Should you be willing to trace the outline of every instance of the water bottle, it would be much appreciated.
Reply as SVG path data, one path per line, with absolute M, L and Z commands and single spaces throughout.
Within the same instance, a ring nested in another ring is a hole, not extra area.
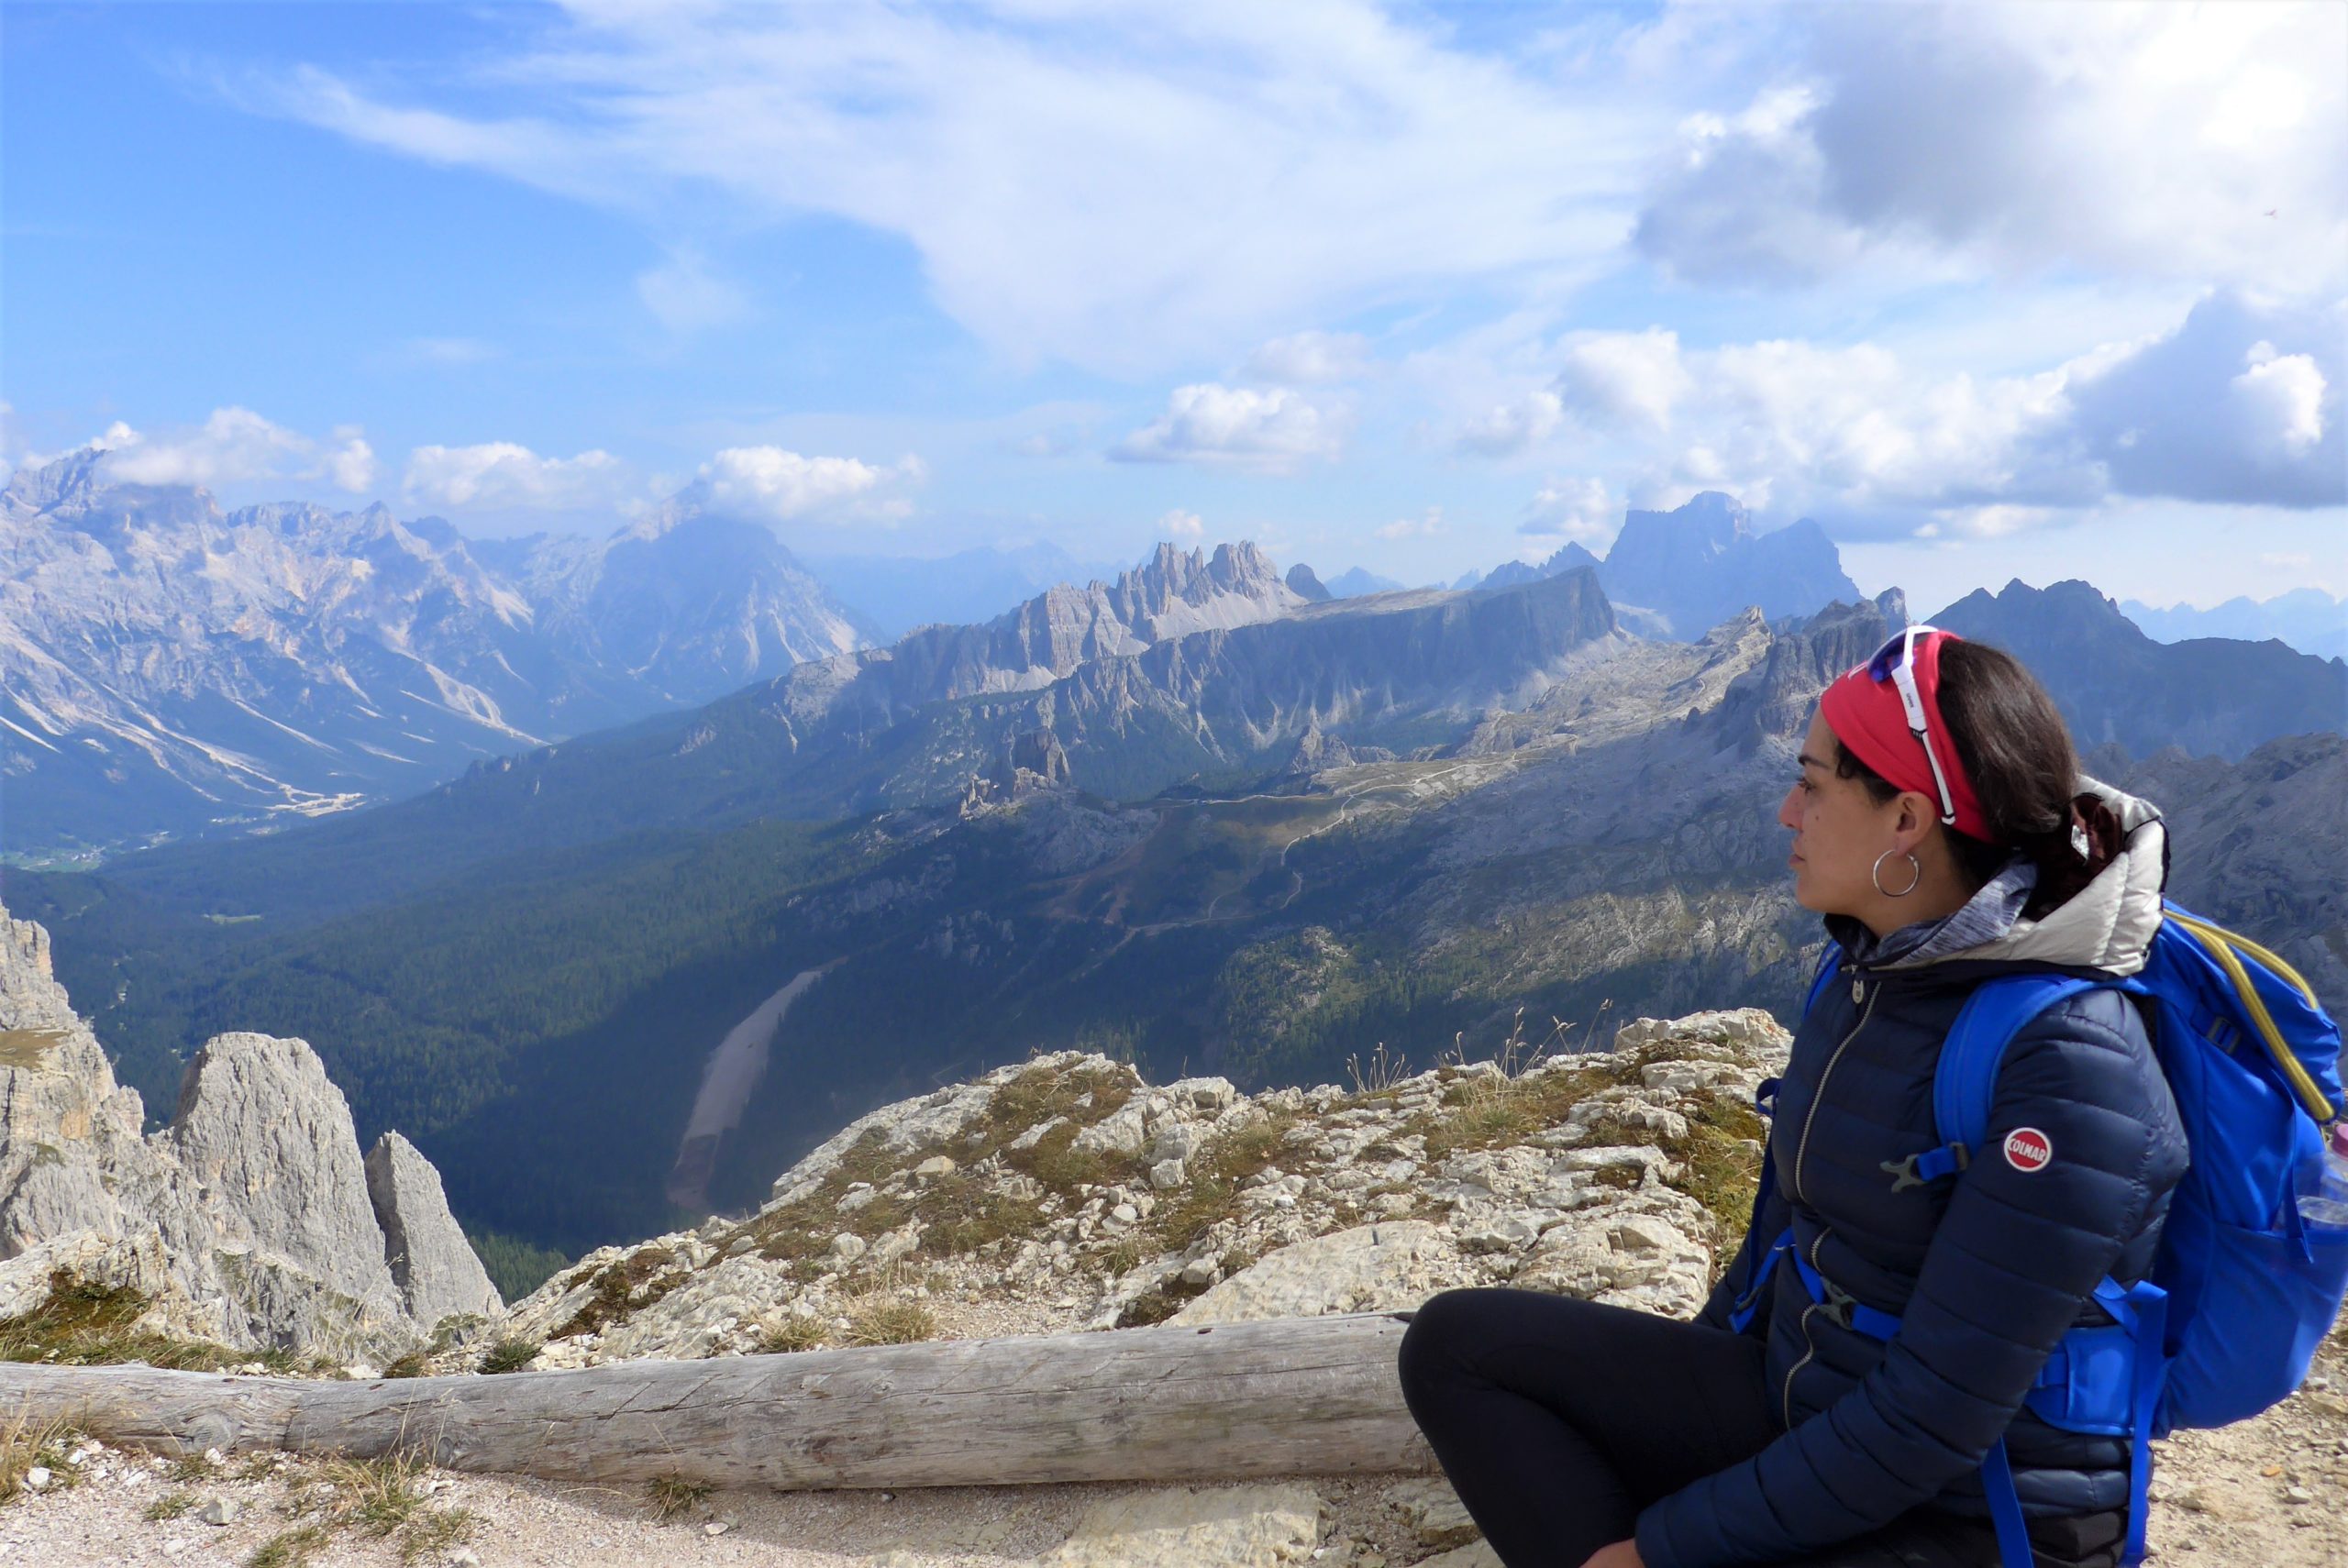
M 2326 1141 L 2321 1177 L 2317 1187 L 2298 1198 L 2298 1205 L 2302 1219 L 2310 1225 L 2348 1229 L 2348 1119 L 2334 1123 Z

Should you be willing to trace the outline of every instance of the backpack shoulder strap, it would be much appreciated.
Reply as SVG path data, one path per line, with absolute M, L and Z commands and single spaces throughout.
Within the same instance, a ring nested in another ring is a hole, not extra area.
M 1843 953 L 1840 944 L 1831 939 L 1825 944 L 1819 966 L 1806 997 L 1803 1010 L 1805 1015 L 1815 1007 L 1817 1002 L 1835 976 Z
M 1986 1134 L 1997 1075 L 2009 1044 L 2020 1031 L 2042 1013 L 2077 993 L 2110 985 L 2111 981 L 2052 975 L 2024 975 L 1981 982 L 1967 999 L 1945 1039 L 1936 1067 L 1933 1094 L 1938 1133 L 1945 1144 L 1961 1145 L 1967 1156 L 1977 1152 Z

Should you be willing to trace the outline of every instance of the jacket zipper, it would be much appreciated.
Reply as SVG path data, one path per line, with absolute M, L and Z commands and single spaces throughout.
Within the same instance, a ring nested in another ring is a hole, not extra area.
M 1803 1164 L 1811 1130 L 1817 1111 L 1824 1098 L 1828 1081 L 1841 1056 L 1867 1021 L 1882 988 L 1877 985 L 1874 997 L 1866 996 L 1866 980 L 1855 976 L 1852 982 L 1854 1002 L 1864 1000 L 1865 1005 L 1857 1021 L 1838 1044 L 1822 1073 L 1806 1114 L 1798 1147 L 1792 1187 L 1794 1198 L 1807 1201 L 1801 1182 Z
M 1792 1187 L 1795 1199 L 1803 1200 L 1801 1176 L 1811 1128 L 1833 1070 L 1843 1054 L 1868 1021 L 1880 992 L 1879 985 L 1874 997 L 1867 996 L 1866 980 L 1855 975 L 1852 980 L 1853 1000 L 1865 1003 L 1859 1020 L 1839 1043 L 1822 1073 L 1807 1111 L 1798 1146 Z M 1789 1368 L 1783 1384 L 1781 1400 L 1785 1429 L 1792 1430 L 1791 1394 L 1796 1375 L 1815 1357 L 1815 1346 L 1809 1325 L 1820 1304 L 1813 1302 L 1806 1307 L 1798 1320 L 1806 1347 L 1803 1355 Z M 1827 1231 L 1822 1225 L 1811 1246 L 1811 1267 L 1817 1268 L 1817 1251 Z

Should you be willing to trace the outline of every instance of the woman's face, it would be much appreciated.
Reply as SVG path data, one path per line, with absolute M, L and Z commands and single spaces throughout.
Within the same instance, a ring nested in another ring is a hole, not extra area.
M 1794 899 L 1802 907 L 1822 913 L 1862 914 L 1882 900 L 1872 880 L 1876 859 L 1886 851 L 1912 848 L 1903 829 L 1902 797 L 1878 806 L 1859 779 L 1838 777 L 1834 765 L 1840 750 L 1833 733 L 1822 715 L 1814 712 L 1800 756 L 1800 775 L 1782 800 L 1778 821 L 1794 833 L 1789 863 L 1795 875 Z M 1907 861 L 1896 857 L 1885 865 L 1886 884 L 1898 889 L 1911 875 Z

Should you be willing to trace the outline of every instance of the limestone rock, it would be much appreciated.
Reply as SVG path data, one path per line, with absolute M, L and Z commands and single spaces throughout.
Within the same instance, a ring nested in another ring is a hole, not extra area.
M 1403 1523 L 1422 1546 L 1441 1549 L 1456 1548 L 1480 1538 L 1480 1530 L 1446 1479 L 1440 1476 L 1416 1478 L 1398 1485 L 1388 1493 L 1384 1501 L 1400 1515 Z
M 54 978 L 47 933 L 0 912 L 0 1317 L 33 1309 L 46 1297 L 50 1266 L 150 1297 L 149 1327 L 246 1348 L 282 1347 L 372 1362 L 420 1337 L 401 1285 L 394 1280 L 347 1102 L 306 1043 L 244 1032 L 216 1036 L 185 1068 L 172 1124 L 145 1137 L 143 1105 L 137 1091 L 117 1086 L 104 1051 Z M 411 1258 L 411 1291 L 464 1290 L 486 1279 L 440 1200 L 434 1247 Z M 407 1185 L 438 1194 L 437 1176 L 413 1150 Z M 460 1266 L 471 1271 L 449 1287 L 434 1276 Z
M 1036 1560 L 1038 1568 L 1270 1568 L 1308 1559 L 1318 1541 L 1321 1501 L 1312 1488 L 1295 1484 L 1206 1489 L 1175 1488 L 1146 1491 L 1103 1501 L 1088 1509 L 1067 1540 Z
M 1199 1324 L 1413 1308 L 1437 1290 L 1461 1282 L 1457 1251 L 1440 1227 L 1425 1221 L 1391 1221 L 1357 1227 L 1282 1248 L 1214 1286 L 1173 1316 L 1172 1323 Z
M 369 1198 L 383 1236 L 386 1260 L 410 1317 L 426 1330 L 449 1314 L 496 1314 L 504 1304 L 449 1209 L 437 1169 L 405 1138 L 395 1131 L 385 1131 L 366 1155 L 364 1169 Z
M 223 1242 L 283 1258 L 308 1271 L 325 1289 L 350 1298 L 362 1316 L 379 1316 L 389 1324 L 403 1316 L 400 1293 L 393 1282 L 347 1101 L 306 1042 L 238 1032 L 209 1040 L 183 1073 L 177 1112 L 165 1134 L 177 1162 L 183 1200 Z
M 1479 1540 L 1421 1561 L 1415 1568 L 1504 1568 L 1501 1559 L 1486 1540 Z

